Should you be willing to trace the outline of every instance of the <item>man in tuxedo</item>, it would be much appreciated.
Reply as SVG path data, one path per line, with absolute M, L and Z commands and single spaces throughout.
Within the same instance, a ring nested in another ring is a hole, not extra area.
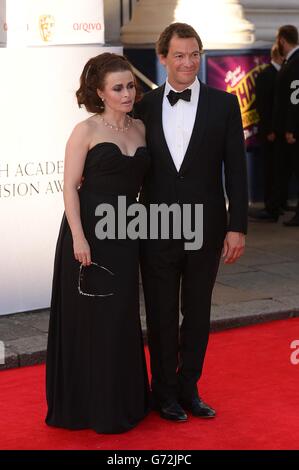
M 299 56 L 298 31 L 296 27 L 291 25 L 286 25 L 279 28 L 276 39 L 277 44 L 280 54 L 285 57 L 285 61 L 277 77 L 273 118 L 274 120 L 274 131 L 277 137 L 277 150 L 278 170 L 279 178 L 276 184 L 276 210 L 278 213 L 279 200 L 284 187 L 286 187 L 292 173 L 296 175 L 299 191 L 299 140 L 298 105 L 294 103 L 291 97 L 293 92 L 292 83 L 299 79 Z M 289 221 L 283 224 L 287 226 L 299 226 L 299 199 L 295 216 Z
M 271 221 L 277 221 L 279 214 L 273 214 L 274 183 L 279 175 L 274 175 L 278 165 L 274 162 L 277 154 L 275 151 L 275 141 L 276 137 L 273 128 L 273 111 L 275 91 L 275 84 L 277 79 L 277 75 L 281 67 L 284 58 L 279 54 L 278 47 L 275 43 L 271 50 L 271 61 L 269 65 L 262 70 L 256 79 L 256 105 L 259 116 L 259 137 L 261 153 L 264 165 L 264 196 L 265 210 L 259 212 L 254 216 L 260 219 L 267 219 Z
M 141 270 L 145 297 L 152 378 L 151 386 L 155 406 L 163 418 L 179 422 L 187 419 L 186 411 L 203 418 L 213 418 L 216 411 L 204 402 L 197 392 L 197 382 L 201 375 L 209 334 L 211 298 L 222 250 L 225 263 L 233 263 L 243 254 L 247 227 L 247 178 L 242 125 L 238 101 L 236 96 L 208 87 L 197 79 L 202 51 L 202 42 L 196 31 L 189 24 L 173 23 L 163 31 L 157 43 L 157 53 L 168 74 L 166 83 L 145 95 L 137 107 L 136 114 L 146 124 L 146 138 L 151 157 L 151 167 L 146 177 L 139 199 L 147 208 L 152 204 L 189 204 L 194 208 L 196 204 L 203 204 L 203 244 L 200 249 L 187 251 L 184 247 L 184 239 L 147 239 L 141 243 Z M 229 222 L 227 216 L 222 177 L 224 163 L 225 185 L 229 202 Z M 179 303 L 180 291 L 183 320 L 179 329 Z

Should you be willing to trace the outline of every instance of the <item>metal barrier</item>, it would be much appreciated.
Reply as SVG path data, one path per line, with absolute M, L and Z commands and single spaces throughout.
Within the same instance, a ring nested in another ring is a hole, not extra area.
M 158 88 L 158 85 L 153 82 L 131 64 L 134 74 L 144 83 L 150 88 L 153 90 L 154 89 Z

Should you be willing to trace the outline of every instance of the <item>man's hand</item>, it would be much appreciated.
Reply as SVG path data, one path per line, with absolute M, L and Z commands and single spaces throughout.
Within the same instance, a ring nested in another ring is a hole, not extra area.
M 296 140 L 293 133 L 289 132 L 286 132 L 285 135 L 286 140 L 288 144 L 292 144 L 296 143 Z
M 239 258 L 243 255 L 245 247 L 245 235 L 242 233 L 229 231 L 231 232 L 227 232 L 224 242 L 222 257 L 225 258 L 224 261 L 225 264 L 231 264 L 235 262 Z

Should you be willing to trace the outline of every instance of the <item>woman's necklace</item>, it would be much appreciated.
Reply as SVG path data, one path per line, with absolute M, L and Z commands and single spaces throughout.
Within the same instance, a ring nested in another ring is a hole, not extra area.
M 125 123 L 126 121 L 127 119 L 127 125 L 125 124 L 124 127 L 119 127 L 112 124 L 108 122 L 102 117 L 100 117 L 100 119 L 106 127 L 108 127 L 113 130 L 123 132 L 127 131 L 131 126 L 132 122 L 132 120 L 130 117 L 126 116 L 126 118 Z

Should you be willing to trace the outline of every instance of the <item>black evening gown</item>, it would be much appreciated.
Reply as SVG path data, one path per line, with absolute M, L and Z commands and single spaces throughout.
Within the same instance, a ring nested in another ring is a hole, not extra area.
M 99 240 L 95 234 L 95 226 L 99 219 L 95 214 L 95 208 L 101 203 L 110 203 L 117 210 L 118 195 L 126 196 L 127 205 L 135 202 L 145 174 L 149 166 L 149 155 L 145 147 L 139 147 L 134 156 L 123 155 L 115 143 L 106 142 L 97 144 L 88 151 L 83 174 L 84 178 L 79 194 L 82 226 L 91 249 L 91 260 L 113 271 L 113 276 L 103 270 L 92 267 L 83 268 L 86 275 L 84 292 L 103 294 L 114 293 L 105 297 L 93 297 L 80 295 L 78 288 L 80 263 L 74 258 L 71 232 L 65 214 L 62 221 L 56 249 L 52 290 L 46 366 L 46 393 L 48 408 L 46 419 L 48 425 L 73 429 L 90 428 L 99 433 L 119 433 L 132 429 L 149 411 L 149 391 L 139 312 L 139 241 L 125 238 Z

